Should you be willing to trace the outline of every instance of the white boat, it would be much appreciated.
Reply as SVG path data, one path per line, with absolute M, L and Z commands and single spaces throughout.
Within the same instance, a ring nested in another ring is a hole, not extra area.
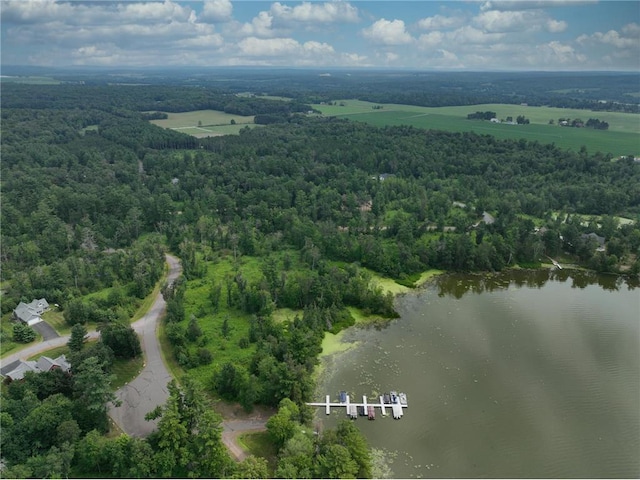
M 406 406 L 407 404 L 407 397 L 405 393 L 400 392 L 398 395 L 401 406 L 402 405 Z

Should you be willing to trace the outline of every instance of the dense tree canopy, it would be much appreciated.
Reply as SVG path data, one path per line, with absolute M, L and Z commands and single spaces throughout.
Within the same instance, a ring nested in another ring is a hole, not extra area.
M 536 266 L 543 258 L 562 255 L 597 271 L 640 273 L 640 165 L 633 158 L 613 159 L 605 155 L 566 151 L 536 142 L 503 140 L 474 134 L 419 130 L 411 127 L 374 127 L 342 120 L 305 117 L 306 101 L 353 90 L 360 80 L 349 85 L 329 80 L 324 91 L 295 90 L 300 101 L 286 102 L 207 88 L 81 85 L 3 87 L 2 132 L 2 247 L 3 313 L 7 314 L 20 302 L 42 297 L 59 304 L 72 331 L 73 376 L 51 372 L 10 384 L 0 407 L 3 458 L 8 462 L 4 477 L 67 476 L 72 471 L 130 477 L 265 475 L 265 463 L 253 460 L 235 469 L 220 441 L 220 419 L 212 413 L 199 385 L 189 377 L 180 386 L 172 385 L 169 402 L 155 413 L 160 429 L 150 439 L 104 438 L 112 359 L 139 356 L 141 344 L 126 322 L 162 276 L 166 248 L 178 255 L 184 265 L 184 279 L 162 289 L 167 305 L 165 332 L 176 360 L 184 369 L 209 368 L 207 388 L 250 409 L 257 403 L 281 407 L 267 427 L 280 451 L 276 477 L 370 477 L 372 460 L 358 431 L 349 422 L 314 439 L 302 426 L 310 415 L 303 405 L 313 393 L 312 375 L 325 331 L 336 332 L 355 322 L 347 306 L 387 318 L 395 316 L 393 297 L 372 282 L 372 270 L 411 287 L 420 273 L 430 268 L 491 271 L 517 265 Z M 205 108 L 262 116 L 266 127 L 241 130 L 239 135 L 200 139 L 148 123 L 157 111 L 182 111 Z M 208 350 L 204 324 L 216 315 L 221 317 L 214 334 L 228 342 L 238 332 L 234 317 L 248 319 L 237 347 L 246 352 L 245 362 L 216 361 L 217 352 Z M 454 102 L 452 91 L 438 97 L 371 86 L 360 97 L 388 102 L 412 96 L 414 104 Z M 83 344 L 87 321 L 101 326 L 103 340 L 91 345 Z M 186 311 L 187 289 L 197 289 L 203 300 L 195 312 Z M 232 268 L 212 281 L 207 274 L 216 261 Z M 273 311 L 284 308 L 297 311 L 289 320 L 274 321 Z M 15 339 L 29 341 L 30 331 L 18 326 Z M 620 214 L 637 222 L 620 225 Z M 487 100 L 498 94 L 490 87 Z

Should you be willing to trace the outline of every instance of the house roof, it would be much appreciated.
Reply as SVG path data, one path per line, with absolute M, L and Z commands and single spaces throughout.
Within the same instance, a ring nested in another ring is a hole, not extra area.
M 596 241 L 599 245 L 600 246 L 604 246 L 605 242 L 605 237 L 602 237 L 593 232 L 590 233 L 581 235 L 581 238 L 587 240 L 592 239 Z
M 28 361 L 20 360 L 20 362 L 16 368 L 10 372 L 5 375 L 13 380 L 20 380 L 24 378 L 26 372 L 33 371 L 37 371 L 37 365 L 35 361 Z
M 483 221 L 487 224 L 492 224 L 495 222 L 495 218 L 490 214 L 488 212 L 484 211 L 483 214 Z
M 49 306 L 47 300 L 43 298 L 39 299 L 35 299 L 28 304 L 21 302 L 18 305 L 14 310 L 15 317 L 26 323 L 35 318 L 40 318 L 40 316 Z
M 39 316 L 33 308 L 28 304 L 20 302 L 14 310 L 14 314 L 17 318 L 23 322 L 27 323 L 29 321 L 34 318 L 39 318 Z
M 20 360 L 18 366 L 14 369 L 5 375 L 13 380 L 19 380 L 23 379 L 26 373 L 30 371 L 37 373 L 46 372 L 54 368 L 59 368 L 67 373 L 70 370 L 71 366 L 64 355 L 61 355 L 55 359 L 46 356 L 42 356 L 36 361 Z

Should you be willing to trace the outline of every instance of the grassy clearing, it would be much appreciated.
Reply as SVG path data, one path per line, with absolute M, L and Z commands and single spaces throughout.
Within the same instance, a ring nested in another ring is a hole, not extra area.
M 158 340 L 160 345 L 160 351 L 162 359 L 172 377 L 177 381 L 184 376 L 185 370 L 180 367 L 172 353 L 173 349 L 166 336 L 165 331 L 165 324 L 161 322 L 159 323 L 157 331 Z
M 63 354 L 68 357 L 69 353 L 69 348 L 66 345 L 58 347 L 42 352 L 41 352 L 28 358 L 28 360 L 36 360 L 42 356 L 46 356 L 50 358 L 56 358 Z
M 593 112 L 584 110 L 497 104 L 491 104 L 435 108 L 392 104 L 384 104 L 382 109 L 373 110 L 374 103 L 351 100 L 344 100 L 344 106 L 324 105 L 313 105 L 326 116 L 338 116 L 368 123 L 376 126 L 399 125 L 409 125 L 424 129 L 435 129 L 460 132 L 471 131 L 480 134 L 489 134 L 501 139 L 523 139 L 545 143 L 553 143 L 562 148 L 578 150 L 584 145 L 592 153 L 599 151 L 617 156 L 622 155 L 636 154 L 640 148 L 638 137 L 640 133 L 640 116 L 618 112 Z M 472 111 L 496 111 L 498 118 L 515 117 L 523 114 L 532 122 L 528 125 L 518 125 L 496 124 L 488 122 L 467 120 L 466 115 Z M 550 119 L 556 120 L 561 117 L 578 118 L 585 120 L 591 117 L 609 122 L 609 130 L 605 131 L 583 128 L 572 128 L 549 124 Z
M 57 85 L 62 83 L 62 82 L 51 77 L 41 76 L 4 76 L 0 78 L 0 83 L 17 83 L 37 85 Z
M 230 114 L 221 111 L 213 110 L 200 110 L 180 113 L 167 113 L 168 118 L 160 120 L 151 120 L 151 123 L 164 128 L 179 129 L 198 126 L 203 127 L 215 125 L 230 125 L 232 119 L 238 124 L 254 124 L 254 116 L 246 116 Z
M 48 311 L 44 312 L 42 316 L 43 320 L 53 327 L 59 335 L 65 335 L 70 334 L 71 327 L 65 322 L 63 312 L 58 310 L 55 306 Z M 89 331 L 92 328 L 88 328 Z
M 221 125 L 215 126 L 193 127 L 188 127 L 179 129 L 180 132 L 185 133 L 200 138 L 215 136 L 232 135 L 238 135 L 243 128 L 249 128 L 251 129 L 264 126 L 263 125 L 251 124 L 237 124 L 233 125 Z
M 143 356 L 131 359 L 116 359 L 111 372 L 116 376 L 112 382 L 112 387 L 115 391 L 137 377 L 143 368 L 144 360 Z
M 281 308 L 276 310 L 272 314 L 272 319 L 277 323 L 281 323 L 285 321 L 293 320 L 297 316 L 302 317 L 304 310 L 295 310 L 287 308 Z
M 228 308 L 226 297 L 226 289 L 225 285 L 228 277 L 235 275 L 235 266 L 232 258 L 227 257 L 214 264 L 209 263 L 207 274 L 205 278 L 189 281 L 185 298 L 185 306 L 186 320 L 181 323 L 186 328 L 191 315 L 195 316 L 206 340 L 203 346 L 192 345 L 190 348 L 195 352 L 199 348 L 206 348 L 213 354 L 213 365 L 206 365 L 189 370 L 189 374 L 205 385 L 208 384 L 211 377 L 212 369 L 229 362 L 236 364 L 248 364 L 255 347 L 240 348 L 239 343 L 240 339 L 248 336 L 250 321 L 251 316 L 234 309 Z M 250 284 L 261 277 L 260 259 L 252 257 L 242 257 L 239 261 L 239 271 Z M 209 299 L 209 292 L 213 282 L 222 286 L 221 304 L 216 312 Z M 224 320 L 227 316 L 230 329 L 228 338 L 223 337 L 222 333 Z
M 244 449 L 254 456 L 265 458 L 268 463 L 268 473 L 272 476 L 276 467 L 277 454 L 277 450 L 268 432 L 264 431 L 258 432 L 249 432 L 243 433 L 238 436 L 238 444 Z

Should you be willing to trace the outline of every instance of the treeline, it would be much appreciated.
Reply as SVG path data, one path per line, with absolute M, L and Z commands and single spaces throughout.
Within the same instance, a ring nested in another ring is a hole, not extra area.
M 578 118 L 577 119 L 563 118 L 558 118 L 558 124 L 562 126 L 567 126 L 571 127 L 578 128 L 584 127 L 597 129 L 602 130 L 608 130 L 609 126 L 608 122 L 600 120 L 596 118 L 589 118 L 586 123 L 582 120 Z
M 82 110 L 94 109 L 116 114 L 122 111 L 133 112 L 142 112 L 143 119 L 156 119 L 157 115 L 149 112 L 181 112 L 210 109 L 243 116 L 262 114 L 289 114 L 311 110 L 311 106 L 295 101 L 285 101 L 248 96 L 244 96 L 223 92 L 217 88 L 200 88 L 160 85 L 135 86 L 115 85 L 108 86 L 84 85 L 65 85 L 42 86 L 37 95 L 28 97 L 33 87 L 15 83 L 3 85 L 3 108 L 50 110 L 51 109 L 68 109 L 70 105 L 77 105 L 79 98 L 82 98 Z
M 477 111 L 478 112 L 468 114 L 466 119 L 477 120 L 490 120 L 493 118 L 497 118 L 496 116 L 496 112 L 488 111 L 483 112 Z
M 593 118 L 589 118 L 586 123 L 585 126 L 591 128 L 602 130 L 607 130 L 609 126 L 608 122 Z

